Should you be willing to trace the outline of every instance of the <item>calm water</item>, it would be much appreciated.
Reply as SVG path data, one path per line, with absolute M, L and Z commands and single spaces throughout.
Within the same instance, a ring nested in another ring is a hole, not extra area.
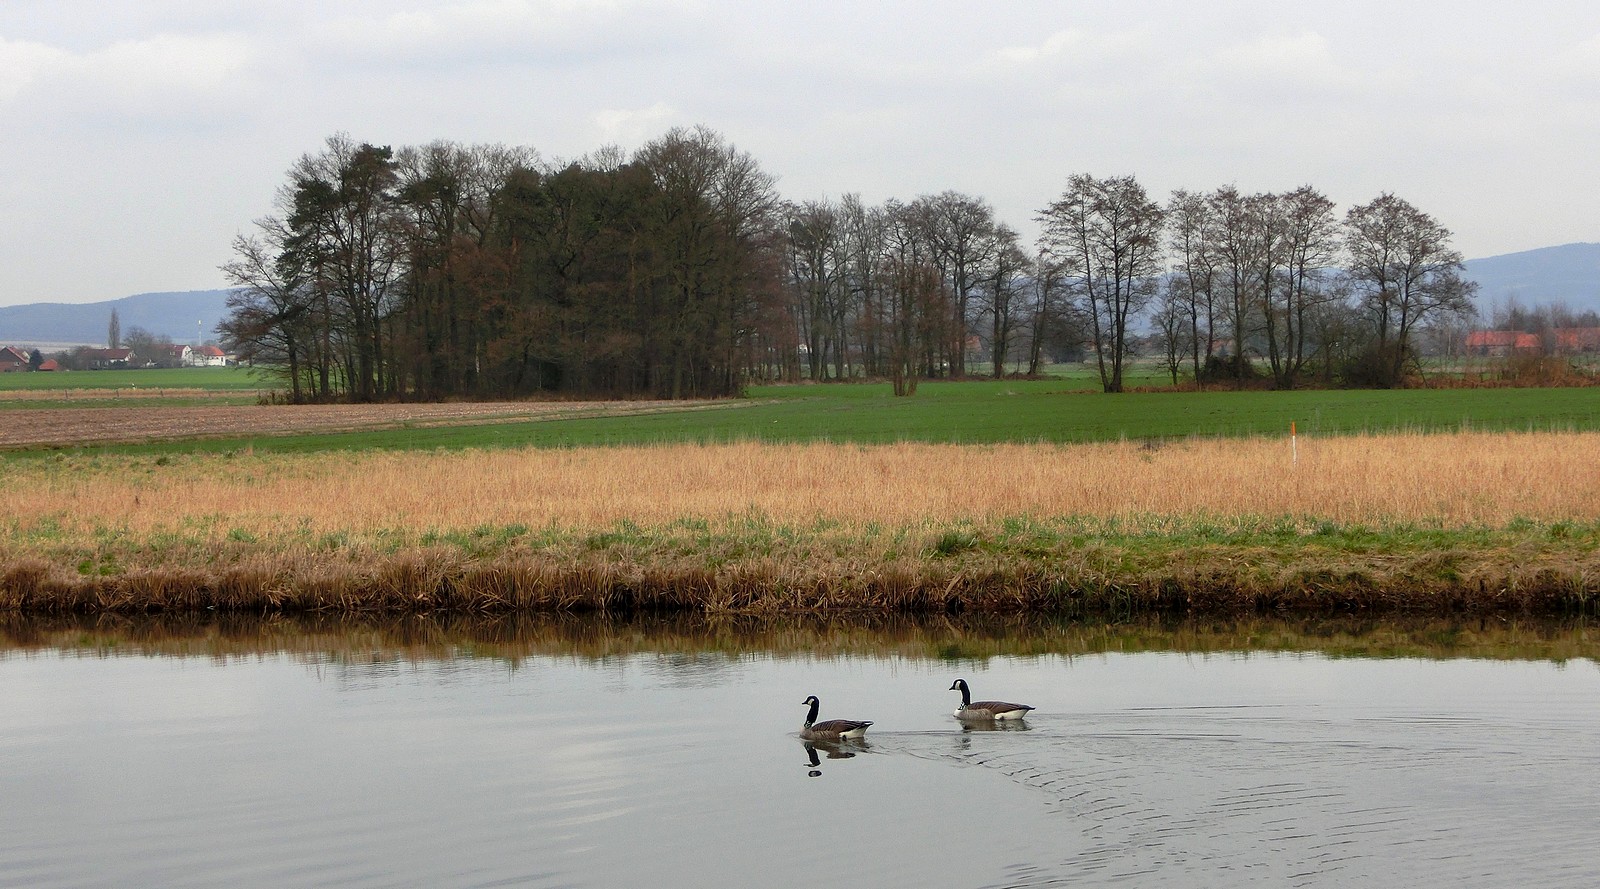
M 0 884 L 8 887 L 241 886 L 786 887 L 835 878 L 869 886 L 1589 886 L 1600 884 L 1600 669 L 1591 661 L 1331 657 L 1317 652 L 1117 653 L 931 658 L 904 644 L 840 654 L 826 639 L 787 638 L 780 651 L 736 644 L 699 652 L 631 637 L 606 656 L 606 627 L 587 627 L 582 645 L 507 658 L 391 647 L 357 637 L 307 652 L 267 641 L 254 650 L 196 657 L 39 643 L 0 654 Z M 1021 731 L 965 731 L 952 717 L 956 676 L 970 680 L 975 696 L 1019 700 L 1039 707 Z M 822 716 L 875 720 L 865 745 L 810 749 L 796 737 L 807 694 L 822 697 Z

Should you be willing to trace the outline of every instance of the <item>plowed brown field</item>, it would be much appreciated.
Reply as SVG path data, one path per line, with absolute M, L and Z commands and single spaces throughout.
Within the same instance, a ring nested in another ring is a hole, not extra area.
M 377 430 L 392 428 L 487 424 L 685 411 L 738 404 L 733 402 L 599 401 L 591 402 L 500 402 L 429 404 L 180 406 L 14 409 L 0 415 L 0 449 L 118 443 L 213 437 L 259 436 Z

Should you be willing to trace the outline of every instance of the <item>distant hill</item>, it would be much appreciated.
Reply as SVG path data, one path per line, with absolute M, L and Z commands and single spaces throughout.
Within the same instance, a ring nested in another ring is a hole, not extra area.
M 1514 299 L 1524 307 L 1561 302 L 1574 311 L 1592 310 L 1600 312 L 1600 243 L 1574 243 L 1466 261 L 1465 277 L 1479 283 L 1478 306 L 1485 315 Z
M 174 343 L 195 345 L 197 336 L 204 341 L 216 340 L 215 327 L 227 316 L 226 301 L 230 290 L 147 293 L 87 304 L 45 303 L 0 307 L 0 345 L 32 344 L 105 343 L 112 311 L 116 310 L 121 331 L 125 336 L 133 327 L 140 327 L 159 337 L 170 337 Z

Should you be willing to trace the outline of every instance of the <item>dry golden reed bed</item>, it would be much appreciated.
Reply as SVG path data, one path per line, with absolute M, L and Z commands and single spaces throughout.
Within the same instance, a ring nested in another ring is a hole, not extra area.
M 1074 515 L 1107 518 L 1283 516 L 1360 523 L 1424 522 L 1499 525 L 1513 518 L 1590 521 L 1600 519 L 1600 433 L 1369 436 L 1301 441 L 1296 464 L 1284 439 L 1200 440 L 1153 447 L 1137 444 L 963 446 L 918 444 L 884 446 L 745 444 L 426 453 L 339 453 L 304 456 L 170 458 L 95 459 L 92 463 L 14 462 L 7 470 L 8 501 L 30 505 L 24 528 L 46 519 L 77 530 L 109 525 L 138 534 L 203 519 L 221 530 L 307 525 L 318 530 L 445 529 L 508 524 L 598 527 L 625 520 L 644 525 L 756 513 L 778 522 L 835 521 L 903 525 L 966 519 Z
M 1322 599 L 1350 608 L 1404 605 L 1547 609 L 1585 602 L 1600 573 L 1593 531 L 1600 519 L 1600 433 L 1399 435 L 1300 440 L 1297 462 L 1284 439 L 1200 440 L 1162 445 L 721 445 L 428 453 L 351 453 L 275 456 L 14 460 L 5 466 L 8 503 L 29 505 L 0 529 L 0 607 L 122 608 L 499 608 L 653 607 L 772 611 L 864 607 L 924 609 L 1089 607 L 1101 599 L 1136 607 L 1314 607 Z M 1352 539 L 1349 528 L 1379 529 L 1380 540 Z M 1539 524 L 1533 537 L 1515 529 L 1514 520 Z

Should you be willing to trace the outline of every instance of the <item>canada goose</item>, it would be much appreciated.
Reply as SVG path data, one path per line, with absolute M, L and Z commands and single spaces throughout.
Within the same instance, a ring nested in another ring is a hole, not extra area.
M 960 690 L 962 698 L 962 706 L 953 713 L 960 720 L 994 720 L 1021 719 L 1035 707 L 1027 705 L 996 701 L 987 701 L 971 702 L 968 684 L 964 679 L 956 679 L 949 690 Z
M 821 701 L 814 694 L 801 703 L 809 706 L 808 715 L 799 734 L 805 740 L 834 741 L 844 739 L 855 739 L 864 737 L 866 729 L 874 723 L 870 721 L 858 721 L 838 719 L 815 723 Z

